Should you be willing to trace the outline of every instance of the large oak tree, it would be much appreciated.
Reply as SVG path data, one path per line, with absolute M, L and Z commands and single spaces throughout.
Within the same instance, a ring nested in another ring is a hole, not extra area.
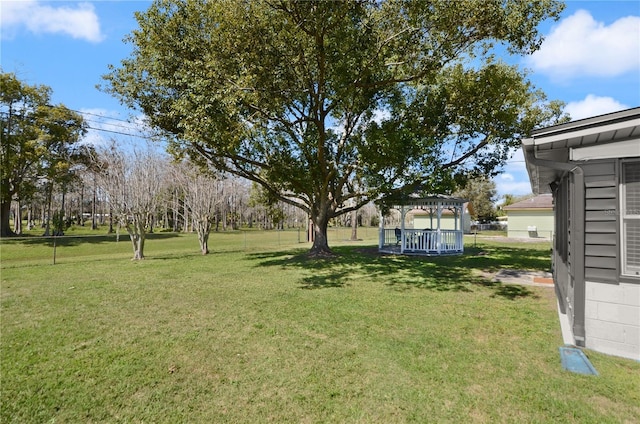
M 554 0 L 526 2 L 518 0 L 349 1 L 221 0 L 156 0 L 146 12 L 136 14 L 139 26 L 126 40 L 133 45 L 133 53 L 105 76 L 105 90 L 146 114 L 152 126 L 172 138 L 172 151 L 258 183 L 271 194 L 306 211 L 313 222 L 315 235 L 311 253 L 328 254 L 327 227 L 329 220 L 403 188 L 430 191 L 451 190 L 453 180 L 470 172 L 494 172 L 507 158 L 512 147 L 535 126 L 559 117 L 559 103 L 550 102 L 531 85 L 523 71 L 495 59 L 496 48 L 510 55 L 527 55 L 538 49 L 543 40 L 536 27 L 543 20 L 558 17 L 564 5 Z

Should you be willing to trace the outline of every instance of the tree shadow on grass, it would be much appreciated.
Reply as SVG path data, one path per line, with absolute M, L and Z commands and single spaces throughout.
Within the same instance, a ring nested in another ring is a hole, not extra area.
M 508 285 L 500 284 L 495 293 L 494 297 L 498 296 L 512 300 L 519 298 L 529 297 L 530 296 L 535 297 L 539 297 L 530 290 L 523 286 L 517 285 Z
M 301 268 L 311 273 L 300 281 L 300 288 L 309 290 L 313 289 L 330 288 L 341 288 L 349 285 L 348 281 L 352 270 L 345 266 L 343 262 L 343 257 L 339 256 L 320 258 L 310 258 L 305 250 L 299 249 L 289 251 L 264 252 L 249 254 L 250 257 L 259 260 L 259 266 L 270 267 L 295 268 Z
M 45 236 L 11 237 L 2 239 L 3 243 L 8 242 L 29 245 L 41 245 L 51 247 L 55 244 L 60 247 L 64 247 L 79 246 L 85 244 L 91 245 L 92 244 L 113 243 L 118 241 L 118 236 L 115 234 L 105 234 L 101 235 L 81 235 L 59 236 L 55 237 L 51 236 Z M 145 235 L 145 240 L 162 240 L 180 236 L 176 233 L 162 232 L 164 233 L 150 233 Z M 125 232 L 119 235 L 119 242 L 130 241 L 129 235 Z
M 333 288 L 340 288 L 344 287 L 349 284 L 344 281 L 347 281 L 347 275 L 337 275 L 338 273 L 334 273 L 327 275 L 314 275 L 303 278 L 301 282 L 300 288 L 310 290 L 314 289 Z
M 479 282 L 479 284 L 492 289 L 494 292 L 492 297 L 502 297 L 510 300 L 514 300 L 518 298 L 533 297 L 538 297 L 535 293 L 528 289 L 527 287 L 515 284 L 506 284 L 493 280 L 485 279 Z
M 470 292 L 476 287 L 485 287 L 493 291 L 493 296 L 513 300 L 526 297 L 535 296 L 534 292 L 523 286 L 503 284 L 485 277 L 481 273 L 492 273 L 502 269 L 520 269 L 537 270 L 549 268 L 550 260 L 546 251 L 528 248 L 493 246 L 481 246 L 477 248 L 468 248 L 463 255 L 440 257 L 428 257 L 393 255 L 383 255 L 378 252 L 376 247 L 366 247 L 343 246 L 334 248 L 335 257 L 323 259 L 311 259 L 302 250 L 258 253 L 249 255 L 260 262 L 258 266 L 292 268 L 302 268 L 311 275 L 302 279 L 300 288 L 307 289 L 330 288 L 340 288 L 352 283 L 356 277 L 366 276 L 367 280 L 382 282 L 391 289 L 400 291 L 416 289 L 443 291 Z

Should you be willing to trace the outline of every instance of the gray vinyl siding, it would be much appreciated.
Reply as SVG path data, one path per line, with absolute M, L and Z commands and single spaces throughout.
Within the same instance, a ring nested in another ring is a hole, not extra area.
M 619 235 L 618 234 L 618 185 L 615 160 L 608 161 L 599 161 L 582 165 L 585 177 L 585 279 L 590 281 L 616 283 L 618 279 L 618 260 L 617 256 Z
M 615 213 L 608 210 L 602 211 L 604 210 L 598 210 L 594 211 L 586 211 L 585 218 L 586 222 L 601 221 L 599 222 L 610 221 L 616 222 L 616 217 Z
M 608 245 L 595 245 L 593 244 L 585 246 L 585 253 L 586 257 L 610 257 L 617 258 L 617 253 L 615 249 Z

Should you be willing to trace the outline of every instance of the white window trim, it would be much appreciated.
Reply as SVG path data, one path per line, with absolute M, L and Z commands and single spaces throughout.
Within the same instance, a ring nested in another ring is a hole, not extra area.
M 640 220 L 640 211 L 633 211 L 633 214 L 627 214 L 628 211 L 626 207 L 626 182 L 624 179 L 624 168 L 626 164 L 633 163 L 640 167 L 640 159 L 635 159 L 631 160 L 622 160 L 620 163 L 620 182 L 619 186 L 620 190 L 620 199 L 619 204 L 620 208 L 620 212 L 619 216 L 620 220 L 620 242 L 621 264 L 621 275 L 625 277 L 637 278 L 640 279 L 640 267 L 628 269 L 627 265 L 626 248 L 626 225 L 629 220 Z

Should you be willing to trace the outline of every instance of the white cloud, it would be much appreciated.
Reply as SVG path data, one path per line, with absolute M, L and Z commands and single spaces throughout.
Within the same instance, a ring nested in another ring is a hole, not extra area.
M 529 181 L 503 181 L 499 179 L 493 179 L 496 184 L 496 188 L 499 198 L 503 198 L 505 194 L 519 195 L 523 195 L 532 193 L 531 185 Z
M 512 174 L 508 173 L 504 173 L 499 175 L 499 179 L 503 181 L 514 181 L 515 179 L 515 178 Z
M 565 112 L 569 113 L 572 120 L 576 120 L 596 116 L 621 110 L 628 109 L 630 106 L 625 105 L 610 97 L 602 97 L 590 94 L 584 99 L 579 101 L 569 102 L 565 107 Z
M 12 38 L 22 27 L 35 34 L 56 34 L 60 33 L 69 35 L 74 38 L 86 40 L 92 42 L 101 42 L 104 37 L 101 32 L 99 20 L 93 5 L 89 3 L 80 3 L 74 8 L 66 6 L 49 6 L 33 0 L 0 2 L 1 14 L 2 38 Z
M 579 10 L 559 23 L 545 39 L 540 50 L 534 53 L 530 58 L 530 63 L 537 71 L 561 78 L 567 78 L 578 75 L 585 75 L 605 77 L 617 76 L 632 71 L 640 70 L 640 16 L 630 16 L 621 18 L 609 25 L 596 21 L 587 10 Z

